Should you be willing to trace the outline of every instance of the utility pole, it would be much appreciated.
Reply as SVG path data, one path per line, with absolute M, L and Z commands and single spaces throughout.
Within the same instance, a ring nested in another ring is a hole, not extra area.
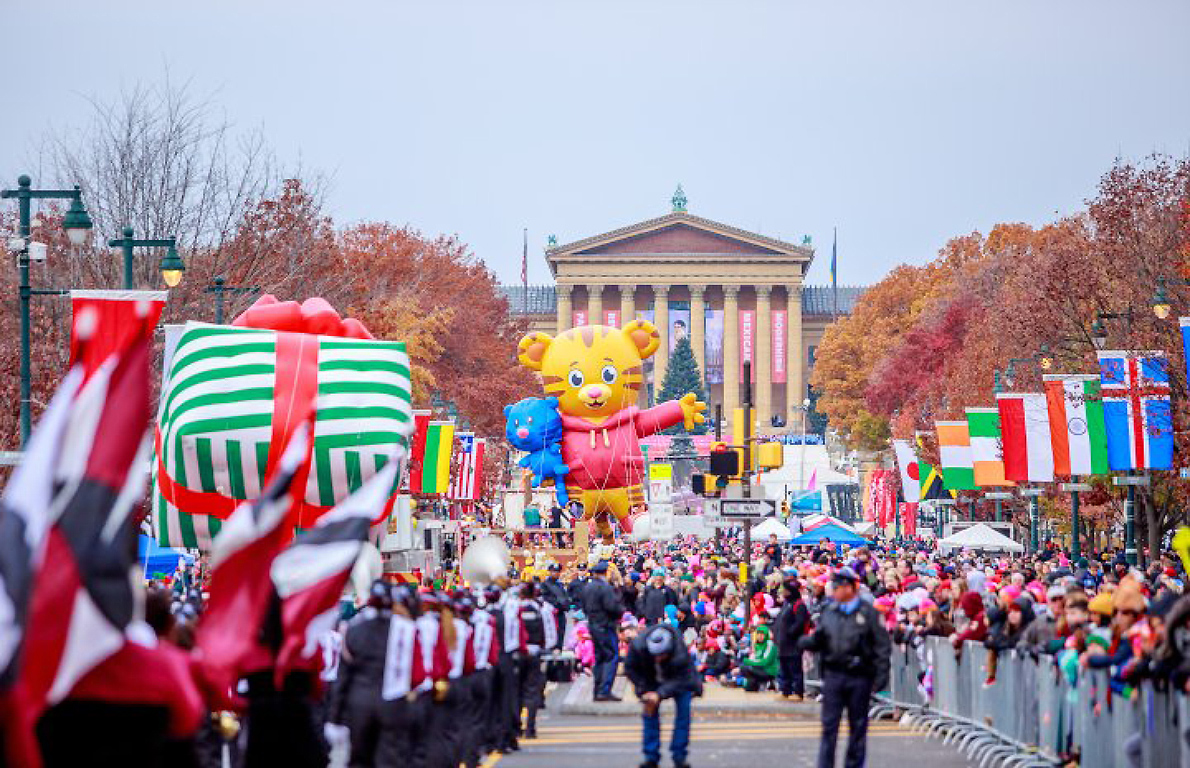
M 751 498 L 751 460 L 752 404 L 751 361 L 744 361 L 743 366 L 744 392 L 744 440 L 741 477 L 742 481 L 742 494 L 745 499 Z M 751 570 L 751 518 L 744 518 L 744 570 L 747 576 L 744 586 L 745 605 L 745 628 L 749 627 L 751 622 L 751 597 L 749 586 L 753 577 Z

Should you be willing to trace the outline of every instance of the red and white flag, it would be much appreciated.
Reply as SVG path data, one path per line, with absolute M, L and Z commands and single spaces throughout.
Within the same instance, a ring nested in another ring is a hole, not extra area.
M 306 485 L 312 449 L 311 422 L 313 409 L 293 433 L 262 494 L 254 500 L 241 504 L 224 523 L 212 549 L 208 605 L 198 627 L 197 641 L 209 679 L 220 688 L 231 685 L 237 677 L 270 666 L 273 662 L 271 650 L 259 646 L 260 631 L 274 593 L 270 572 L 275 559 L 288 543 L 293 535 L 295 505 Z
M 486 446 L 486 439 L 482 438 L 475 439 L 473 462 L 474 466 L 474 477 L 472 482 L 474 490 L 472 498 L 476 500 L 480 500 L 484 498 L 484 480 L 483 465 Z
M 1001 433 L 1005 478 L 1016 483 L 1054 482 L 1054 460 L 1046 395 L 1038 393 L 1001 393 L 996 396 L 1001 419 Z
M 276 677 L 280 685 L 289 669 L 311 667 L 319 658 L 319 639 L 326 631 L 333 630 L 339 614 L 339 599 L 368 537 L 372 521 L 385 506 L 397 480 L 400 462 L 394 454 L 380 470 L 354 493 L 322 516 L 314 527 L 300 534 L 288 549 L 280 553 L 273 562 L 271 572 L 272 582 L 280 599 L 283 637 L 276 663 Z
M 29 444 L 28 451 L 5 492 L 0 527 L 4 545 L 0 547 L 0 686 L 4 700 L 5 744 L 11 764 L 39 766 L 33 728 L 44 709 L 66 698 L 81 678 L 125 646 L 125 632 L 135 617 L 135 598 L 129 573 L 134 561 L 132 543 L 136 534 L 133 512 L 143 498 L 148 467 L 149 385 L 149 353 L 153 324 L 142 314 L 114 352 L 101 361 L 87 354 L 86 347 L 99 331 L 96 313 L 88 311 L 76 315 L 74 365 L 68 373 Z
M 424 463 L 427 434 L 432 417 L 432 412 L 428 410 L 413 410 L 414 432 L 411 438 L 408 467 L 404 486 L 410 493 L 421 493 L 421 484 L 422 468 Z

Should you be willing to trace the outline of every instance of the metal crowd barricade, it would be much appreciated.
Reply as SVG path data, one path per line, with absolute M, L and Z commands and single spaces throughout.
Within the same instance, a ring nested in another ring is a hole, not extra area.
M 1109 671 L 1080 669 L 1073 685 L 1053 656 L 1034 657 L 1014 650 L 999 654 L 994 682 L 988 680 L 988 651 L 981 645 L 969 642 L 958 657 L 946 638 L 929 637 L 921 651 L 905 646 L 894 647 L 888 696 L 877 696 L 872 715 L 900 717 L 904 723 L 937 735 L 956 746 L 981 766 L 1053 766 L 1077 752 L 1082 768 L 1190 768 L 1190 696 L 1145 681 L 1138 690 L 1112 691 Z M 926 700 L 918 683 L 922 672 L 932 672 L 932 695 Z

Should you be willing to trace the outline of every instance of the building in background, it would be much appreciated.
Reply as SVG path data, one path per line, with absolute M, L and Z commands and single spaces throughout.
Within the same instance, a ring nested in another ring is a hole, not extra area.
M 835 293 L 830 286 L 808 286 L 803 281 L 815 255 L 807 237 L 800 246 L 689 214 L 679 187 L 671 214 L 546 249 L 545 257 L 556 283 L 552 286 L 504 287 L 513 314 L 527 316 L 532 330 L 554 334 L 585 323 L 618 326 L 640 316 L 656 325 L 663 342 L 651 361 L 650 392 L 659 390 L 673 342 L 687 334 L 707 383 L 711 406 L 722 404 L 726 415 L 743 402 L 742 363 L 751 360 L 757 421 L 763 432 L 800 430 L 800 415 L 791 408 L 809 396 L 808 380 L 816 349 L 835 312 Z M 848 314 L 863 289 L 840 286 L 837 290 L 838 313 Z

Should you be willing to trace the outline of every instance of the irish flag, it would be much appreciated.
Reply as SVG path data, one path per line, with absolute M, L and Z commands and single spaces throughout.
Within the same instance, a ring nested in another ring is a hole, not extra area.
M 1001 435 L 999 411 L 997 408 L 967 408 L 966 412 L 970 441 L 973 466 L 973 477 L 975 484 L 981 487 L 1003 487 L 1015 485 L 1006 479 L 1001 444 Z
M 1016 394 L 997 394 L 997 403 L 1000 415 L 1005 473 L 1006 479 L 1019 483 L 1054 482 L 1054 459 L 1046 395 L 1038 393 Z
M 421 484 L 421 492 L 425 494 L 442 494 L 448 491 L 450 483 L 450 467 L 454 441 L 454 423 L 445 421 L 430 421 L 427 430 L 422 467 Z
M 1106 431 L 1103 413 L 1103 404 L 1100 394 L 1100 377 L 1096 375 L 1059 375 L 1044 375 L 1044 385 L 1047 402 L 1055 473 L 1059 475 L 1080 475 L 1105 474 L 1109 472 Z
M 947 490 L 974 490 L 978 488 L 974 478 L 974 468 L 971 442 L 967 421 L 935 421 L 939 447 L 943 487 Z

